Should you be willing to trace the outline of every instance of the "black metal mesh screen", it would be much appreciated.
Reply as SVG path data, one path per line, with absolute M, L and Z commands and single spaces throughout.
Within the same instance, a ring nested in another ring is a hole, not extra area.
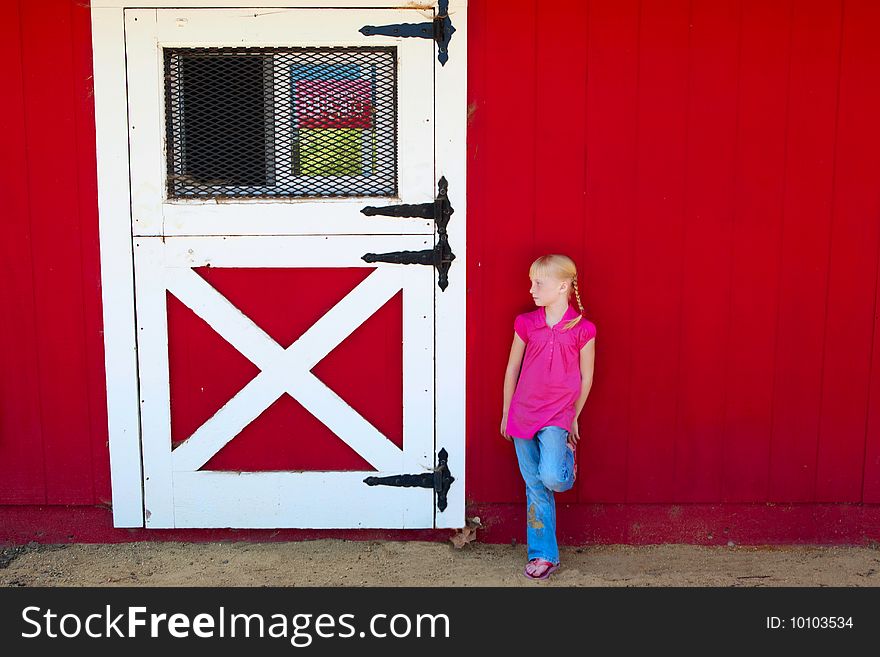
M 397 115 L 396 48 L 339 47 L 335 48 L 173 48 L 164 50 L 168 197 L 243 197 L 286 196 L 301 197 L 392 196 L 397 194 Z

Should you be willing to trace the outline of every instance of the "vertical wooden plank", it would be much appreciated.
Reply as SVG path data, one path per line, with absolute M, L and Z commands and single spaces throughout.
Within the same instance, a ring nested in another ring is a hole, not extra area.
M 457 221 L 448 226 L 448 236 L 460 265 L 449 274 L 449 288 L 435 297 L 434 316 L 440 319 L 436 323 L 434 358 L 438 365 L 433 386 L 435 403 L 435 416 L 436 454 L 445 448 L 449 455 L 448 466 L 463 484 L 467 465 L 466 434 L 466 414 L 467 394 L 465 384 L 467 373 L 467 264 L 471 259 L 466 237 L 470 214 L 467 195 L 467 132 L 468 20 L 468 0 L 454 0 L 447 6 L 461 41 L 450 53 L 450 59 L 444 66 L 434 65 L 436 132 L 438 136 L 435 158 L 437 171 L 446 176 L 450 183 L 449 198 L 458 215 Z M 461 484 L 449 490 L 446 510 L 435 512 L 435 527 L 461 527 L 465 524 L 466 493 Z
M 588 4 L 582 0 L 565 0 L 561 2 L 537 4 L 536 27 L 536 70 L 534 82 L 535 114 L 535 226 L 534 248 L 536 256 L 548 253 L 563 253 L 573 258 L 578 265 L 583 262 L 582 251 L 585 205 L 584 193 L 585 143 L 586 41 Z
M 467 242 L 469 255 L 467 262 L 466 342 L 467 360 L 466 383 L 466 503 L 482 501 L 480 484 L 490 469 L 482 459 L 487 442 L 503 441 L 499 433 L 500 408 L 492 408 L 488 389 L 486 363 L 484 359 L 485 332 L 480 329 L 485 326 L 484 302 L 485 284 L 481 263 L 487 253 L 483 239 L 487 199 L 483 191 L 483 178 L 488 167 L 484 136 L 487 118 L 486 107 L 487 52 L 486 45 L 487 31 L 486 0 L 471 0 L 468 4 L 469 39 L 468 44 L 467 191 L 470 222 L 467 227 Z M 502 337 L 505 333 L 499 330 L 498 335 Z
M 471 492 L 483 502 L 524 501 L 524 489 L 512 445 L 500 436 L 504 372 L 513 336 L 514 315 L 535 308 L 528 294 L 528 267 L 534 257 L 533 232 L 535 209 L 535 0 L 514 0 L 508 3 L 485 2 L 485 100 L 476 111 L 484 113 L 484 130 L 480 151 L 485 154 L 474 175 L 480 182 L 482 200 L 472 215 L 473 222 L 481 226 L 477 240 L 486 246 L 476 257 L 477 275 L 483 277 L 486 293 L 479 302 L 484 313 L 478 325 L 481 336 L 480 358 L 483 377 L 478 385 L 484 389 L 481 410 L 485 415 L 486 438 L 481 442 L 480 462 L 486 464 Z M 517 32 L 515 48 L 511 46 L 511 33 L 498 27 L 508 25 L 514 16 L 523 29 Z
M 862 502 L 862 476 L 865 471 L 865 436 L 874 324 L 873 320 L 880 210 L 880 130 L 876 119 L 880 114 L 880 52 L 870 26 L 880 26 L 880 5 L 857 0 L 843 4 L 838 108 L 836 112 L 836 131 L 828 286 L 825 333 L 815 500 L 822 502 Z
M 141 409 L 141 445 L 143 465 L 144 526 L 148 528 L 173 528 L 175 524 L 174 513 L 172 440 L 170 414 L 170 382 L 168 356 L 167 286 L 163 248 L 164 237 L 139 237 L 134 243 L 136 317 L 138 326 L 138 378 Z M 114 471 L 114 478 L 120 474 Z
M 0 31 L 0 58 L 5 64 L 4 102 L 0 106 L 0 128 L 4 137 L 4 155 L 0 160 L 0 176 L 5 182 L 4 238 L 0 243 L 0 264 L 4 281 L 0 289 L 0 346 L 0 361 L 3 365 L 0 380 L 0 504 L 39 504 L 45 502 L 45 480 L 37 371 L 38 362 L 33 285 L 32 239 L 30 225 L 30 198 L 28 192 L 27 148 L 22 65 L 20 1 L 6 4 Z
M 637 138 L 637 107 L 639 0 L 591 0 L 589 17 L 586 125 L 587 155 L 586 172 L 587 226 L 584 243 L 585 262 L 584 295 L 585 308 L 597 326 L 594 384 L 582 415 L 587 422 L 580 454 L 589 467 L 581 467 L 578 486 L 581 501 L 626 502 L 627 482 L 627 454 L 630 432 L 629 395 L 632 364 L 633 243 L 635 238 L 635 169 Z
M 674 466 L 675 500 L 683 502 L 716 502 L 720 499 L 722 470 L 721 454 L 724 426 L 725 358 L 729 343 L 730 281 L 733 163 L 736 134 L 736 102 L 740 3 L 736 0 L 693 0 L 690 36 L 687 156 L 682 275 L 681 368 Z
M 86 390 L 88 402 L 89 432 L 95 502 L 101 504 L 109 503 L 111 498 L 103 341 L 103 329 L 101 301 L 99 235 L 98 228 L 94 104 L 91 21 L 90 7 L 74 0 L 70 2 L 73 34 L 74 107 L 77 167 L 77 210 L 80 218 L 84 329 Z
M 847 0 L 844 5 L 841 65 L 841 80 L 834 196 L 834 231 L 832 243 L 832 267 L 829 292 L 825 376 L 823 383 L 823 413 L 821 418 L 817 500 L 836 499 L 853 500 L 852 485 L 861 479 L 852 470 L 859 463 L 863 468 L 863 486 L 853 501 L 875 504 L 880 502 L 880 350 L 880 324 L 877 320 L 878 295 L 878 219 L 880 215 L 880 130 L 880 86 L 877 81 L 880 68 L 880 43 L 875 30 L 880 23 L 880 4 L 869 0 Z M 867 444 L 859 440 L 865 416 L 860 414 L 867 402 Z
M 24 92 L 25 96 L 28 184 L 31 211 L 34 264 L 34 296 L 36 304 L 36 331 L 39 348 L 39 376 L 48 504 L 88 504 L 94 501 L 90 451 L 87 385 L 85 374 L 80 220 L 77 207 L 76 169 L 78 165 L 74 134 L 72 49 L 69 0 L 53 0 L 46 3 L 22 3 Z
M 822 357 L 825 332 L 831 201 L 838 80 L 841 15 L 841 3 L 824 0 L 805 0 L 794 3 L 788 113 L 786 129 L 786 168 L 779 286 L 780 290 L 776 355 L 770 473 L 770 501 L 806 502 L 815 500 L 816 465 L 821 397 Z
M 732 241 L 731 288 L 728 356 L 726 360 L 727 384 L 725 397 L 726 427 L 723 449 L 722 500 L 726 502 L 758 502 L 767 499 L 775 349 L 776 309 L 778 303 L 779 255 L 785 151 L 786 86 L 789 66 L 791 0 L 781 0 L 769 3 L 762 0 L 743 0 L 738 90 L 734 196 L 734 219 Z
M 880 271 L 875 280 L 875 294 L 874 309 L 872 315 L 873 322 L 870 382 L 868 397 L 867 425 L 865 451 L 862 501 L 867 504 L 875 504 L 880 503 L 880 324 L 877 310 L 880 306 Z M 880 260 L 880 252 L 877 259 Z
M 628 501 L 651 502 L 671 502 L 673 491 L 675 418 L 680 386 L 682 239 L 685 147 L 688 138 L 686 118 L 689 6 L 688 0 L 665 1 L 645 0 L 642 4 L 640 23 L 638 145 L 633 287 L 634 299 L 632 343 L 633 377 L 629 402 L 632 425 L 629 446 Z
M 585 221 L 585 134 L 586 56 L 588 25 L 588 3 L 581 0 L 565 0 L 561 2 L 537 4 L 536 68 L 534 93 L 536 101 L 535 146 L 535 256 L 551 253 L 562 253 L 572 258 L 579 270 L 578 285 L 585 287 L 585 263 L 583 248 Z M 559 503 L 572 503 L 578 500 L 576 487 L 557 496 Z M 572 292 L 570 302 L 577 310 L 577 300 Z M 579 424 L 584 431 L 587 425 L 582 414 Z M 588 457 L 582 445 L 580 453 L 583 459 Z M 585 305 L 586 317 L 592 318 Z
M 140 402 L 136 361 L 136 339 L 129 183 L 128 115 L 125 87 L 125 48 L 122 9 L 93 9 L 91 17 L 95 100 L 96 153 L 98 192 L 103 341 L 105 353 L 107 416 L 114 527 L 144 527 L 143 484 L 140 438 Z M 145 19 L 155 20 L 155 12 L 141 13 Z

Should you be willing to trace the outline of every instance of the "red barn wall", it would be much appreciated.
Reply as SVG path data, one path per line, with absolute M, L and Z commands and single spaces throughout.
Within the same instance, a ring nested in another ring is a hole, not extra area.
M 878 83 L 880 6 L 876 2 L 824 0 L 592 0 L 588 2 L 476 2 L 471 4 L 469 81 L 470 325 L 470 496 L 482 502 L 523 502 L 511 447 L 499 437 L 503 377 L 515 314 L 531 309 L 527 273 L 530 260 L 544 252 L 565 252 L 579 262 L 586 315 L 597 324 L 595 383 L 582 415 L 581 475 L 575 489 L 557 498 L 575 504 L 877 503 L 880 499 L 880 433 L 878 429 L 877 269 L 880 208 L 880 87 Z
M 5 0 L 0 5 L 0 43 L 5 99 L 0 105 L 0 121 L 4 142 L 0 171 L 7 208 L 3 214 L 6 233 L 0 244 L 3 275 L 0 333 L 0 504 L 97 505 L 111 502 L 102 329 L 90 19 L 90 8 L 78 0 L 23 1 Z
M 527 265 L 542 252 L 565 252 L 577 260 L 586 315 L 598 325 L 595 383 L 581 418 L 580 476 L 575 489 L 559 496 L 562 541 L 720 540 L 721 527 L 741 541 L 860 540 L 880 533 L 880 428 L 877 284 L 880 237 L 880 44 L 875 36 L 880 6 L 871 0 L 599 0 L 559 2 L 471 0 L 469 14 L 467 487 L 471 513 L 481 514 L 491 540 L 524 539 L 524 493 L 511 446 L 499 436 L 503 378 L 515 314 L 529 309 Z M 1 4 L 6 94 L 0 117 L 8 145 L 1 161 L 9 204 L 3 247 L 3 314 L 0 319 L 0 518 L 5 538 L 91 539 L 228 536 L 219 532 L 112 531 L 107 506 L 110 497 L 101 323 L 89 8 L 76 0 L 32 3 L 10 0 Z

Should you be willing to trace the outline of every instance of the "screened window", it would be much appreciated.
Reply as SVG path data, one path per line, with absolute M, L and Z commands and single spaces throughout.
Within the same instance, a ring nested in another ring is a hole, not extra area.
M 168 198 L 289 196 L 298 197 L 392 196 L 397 194 L 397 133 L 396 48 L 176 48 L 164 50 Z

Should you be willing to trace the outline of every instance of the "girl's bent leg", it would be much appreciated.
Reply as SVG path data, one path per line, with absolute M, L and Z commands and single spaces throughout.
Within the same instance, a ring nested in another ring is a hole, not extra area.
M 572 488 L 574 481 L 574 455 L 572 450 L 568 445 L 568 431 L 560 427 L 554 426 L 548 426 L 543 428 L 537 433 L 535 438 L 540 444 L 539 476 L 544 486 L 552 491 L 563 492 Z
M 554 494 L 544 486 L 539 473 L 542 456 L 537 436 L 532 439 L 513 438 L 520 470 L 526 485 L 528 559 L 539 557 L 555 563 L 559 561 L 558 548 L 556 538 L 556 524 Z

